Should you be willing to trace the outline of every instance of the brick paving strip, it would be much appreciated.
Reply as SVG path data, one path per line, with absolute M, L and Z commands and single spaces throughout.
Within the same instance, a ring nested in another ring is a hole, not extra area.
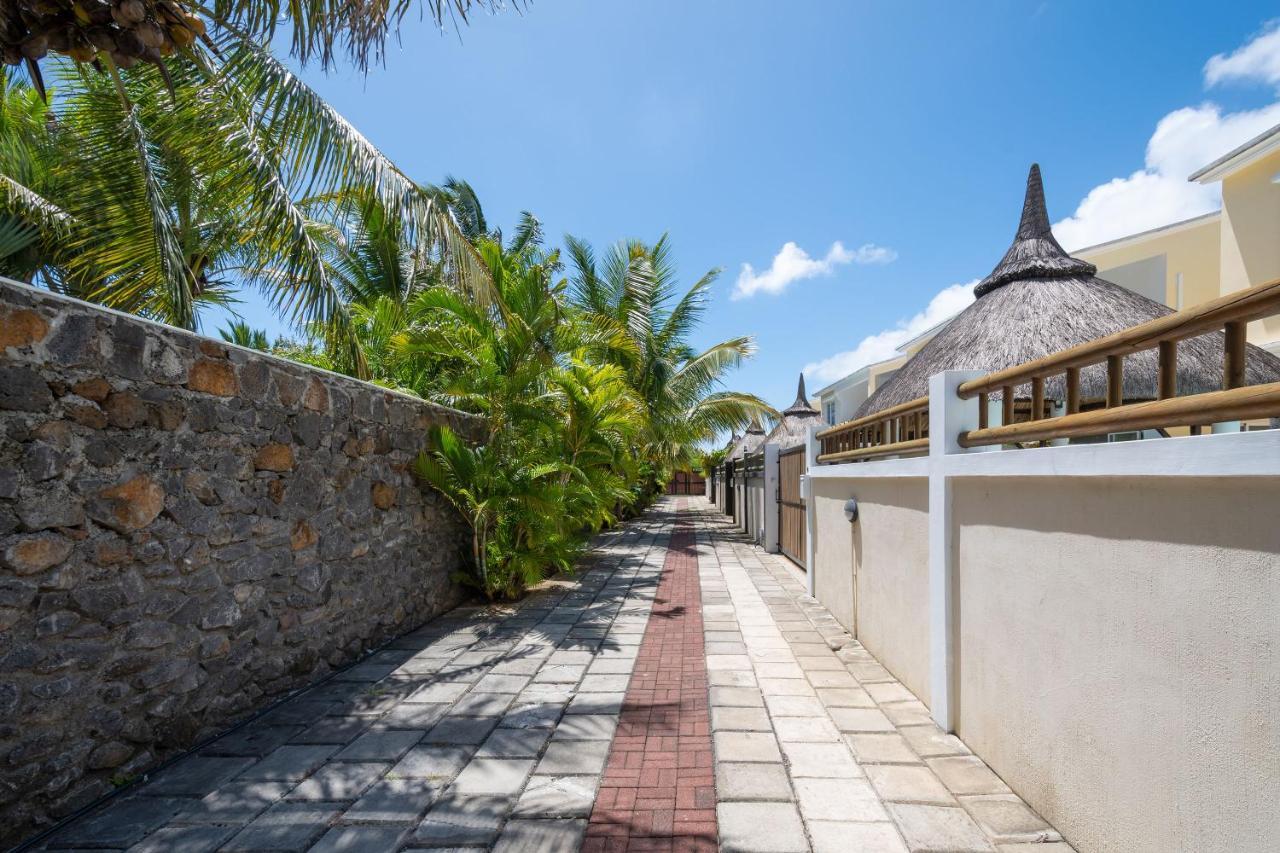
M 629 853 L 633 851 L 710 851 L 716 849 L 715 793 L 708 708 L 708 686 L 698 572 L 692 523 L 682 518 L 671 535 L 656 598 L 623 705 L 621 719 L 587 831 L 583 853 Z

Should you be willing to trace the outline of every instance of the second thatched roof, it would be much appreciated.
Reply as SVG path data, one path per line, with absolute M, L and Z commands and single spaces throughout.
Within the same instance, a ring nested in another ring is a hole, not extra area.
M 758 417 L 754 415 L 744 435 L 738 438 L 726 458 L 730 460 L 739 460 L 758 451 L 765 441 L 765 433 Z
M 787 449 L 804 443 L 808 426 L 817 423 L 820 415 L 819 411 L 813 407 L 807 397 L 804 378 L 802 373 L 799 378 L 796 399 L 788 408 L 783 411 L 781 419 L 766 437 L 764 443 L 777 444 L 780 449 Z
M 976 301 L 957 316 L 859 407 L 856 418 L 927 395 L 929 377 L 944 370 L 977 370 L 989 373 L 1029 362 L 1068 347 L 1084 343 L 1173 312 L 1170 308 L 1097 276 L 1095 266 L 1066 254 L 1051 233 L 1038 164 L 1031 166 L 1022 216 L 1014 243 L 992 273 L 975 287 Z M 1183 395 L 1222 389 L 1224 337 L 1219 331 L 1179 342 L 1177 364 L 1178 393 Z M 1123 393 L 1126 400 L 1154 399 L 1157 395 L 1158 356 L 1154 348 L 1124 357 Z M 1257 347 L 1248 346 L 1246 384 L 1280 381 L 1280 359 Z M 1098 364 L 1081 369 L 1081 400 L 1088 401 L 1106 398 L 1106 365 Z M 1045 396 L 1059 401 L 1065 397 L 1065 378 L 1059 374 L 1045 380 Z M 1030 398 L 1029 383 L 1014 391 L 1018 398 Z

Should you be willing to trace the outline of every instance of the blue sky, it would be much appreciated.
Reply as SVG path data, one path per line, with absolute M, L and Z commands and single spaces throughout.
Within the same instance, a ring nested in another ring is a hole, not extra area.
M 1051 213 L 1069 249 L 1188 216 L 1216 207 L 1213 191 L 1184 184 L 1186 173 L 1280 119 L 1280 32 L 1269 20 L 1276 7 L 1261 2 L 1130 4 L 1099 2 L 910 3 L 621 0 L 536 0 L 521 14 L 480 15 L 458 35 L 410 21 L 384 64 L 362 75 L 306 69 L 305 78 L 413 178 L 432 183 L 454 174 L 476 186 L 491 222 L 509 227 L 523 208 L 535 212 L 554 241 L 567 231 L 602 247 L 617 239 L 671 234 L 682 273 L 689 282 L 711 267 L 724 268 L 699 344 L 739 334 L 755 335 L 759 354 L 734 376 L 733 384 L 783 406 L 791 401 L 798 372 L 808 365 L 811 391 L 863 360 L 887 355 L 897 341 L 966 302 L 962 284 L 986 274 L 1003 253 L 1016 226 L 1027 166 L 1042 165 Z M 255 326 L 282 330 L 254 298 L 240 309 Z

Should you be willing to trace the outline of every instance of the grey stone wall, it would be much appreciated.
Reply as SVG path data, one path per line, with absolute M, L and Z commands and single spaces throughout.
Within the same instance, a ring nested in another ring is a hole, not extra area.
M 437 494 L 418 488 L 409 469 L 427 425 L 444 422 L 469 435 L 481 427 L 472 417 L 359 382 L 0 280 L 0 847 L 16 841 L 288 692 L 309 683 L 458 602 L 460 594 L 448 577 L 462 566 L 469 539 L 460 519 Z

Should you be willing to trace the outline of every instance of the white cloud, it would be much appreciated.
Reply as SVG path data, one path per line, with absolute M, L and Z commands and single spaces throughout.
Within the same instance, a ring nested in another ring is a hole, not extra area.
M 1220 207 L 1220 184 L 1201 185 L 1187 181 L 1191 173 L 1280 122 L 1280 101 L 1255 110 L 1225 113 L 1213 102 L 1175 110 L 1161 119 L 1147 145 L 1144 168 L 1095 187 L 1085 197 L 1072 215 L 1054 225 L 1055 235 L 1067 250 L 1074 250 L 1214 211 Z M 1269 29 L 1228 56 L 1216 55 L 1205 65 L 1205 82 L 1208 87 L 1227 80 L 1280 84 L 1280 25 L 1272 24 Z
M 815 259 L 793 241 L 788 241 L 774 257 L 768 269 L 758 273 L 748 262 L 743 264 L 731 298 L 735 300 L 751 297 L 758 292 L 773 294 L 781 293 L 794 282 L 832 273 L 836 267 L 853 263 L 862 265 L 890 263 L 897 258 L 897 253 L 892 249 L 868 243 L 852 251 L 846 249 L 840 241 L 834 242 L 823 258 Z
M 1262 34 L 1229 55 L 1217 54 L 1205 64 L 1204 72 L 1206 85 L 1214 86 L 1226 81 L 1259 82 L 1280 86 L 1280 20 L 1269 22 Z
M 1162 118 L 1148 144 L 1145 168 L 1093 188 L 1071 216 L 1053 225 L 1056 237 L 1068 251 L 1078 249 L 1214 211 L 1220 207 L 1220 184 L 1203 185 L 1187 181 L 1190 174 L 1280 121 L 1280 102 L 1257 110 L 1225 114 L 1214 104 L 1179 109 Z
M 977 283 L 976 279 L 968 283 L 951 285 L 933 296 L 925 310 L 910 318 L 899 322 L 896 326 L 866 337 L 853 349 L 835 354 L 825 359 L 805 365 L 803 371 L 807 379 L 826 384 L 841 378 L 863 367 L 892 357 L 903 344 L 940 322 L 958 313 L 974 301 L 973 288 Z

